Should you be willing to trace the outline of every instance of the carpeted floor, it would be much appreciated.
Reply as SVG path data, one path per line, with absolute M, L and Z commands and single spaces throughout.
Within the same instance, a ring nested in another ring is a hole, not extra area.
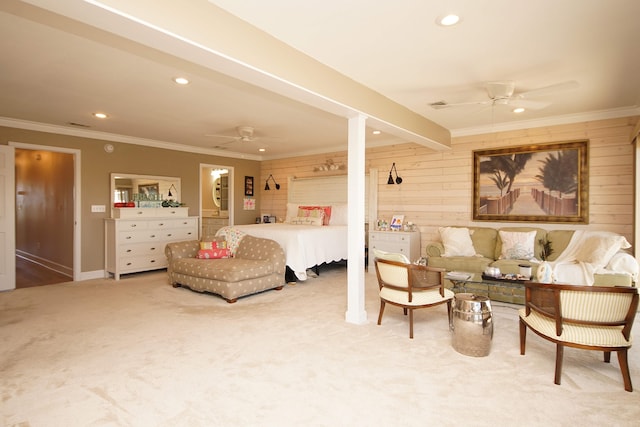
M 367 273 L 366 309 L 370 320 L 365 326 L 346 323 L 346 270 L 341 266 L 321 270 L 320 276 L 296 285 L 241 299 L 232 305 L 219 298 L 167 285 L 164 271 L 127 276 L 120 280 L 92 280 L 0 293 L 0 380 L 2 400 L 0 424 L 7 426 L 383 426 L 470 425 L 636 426 L 640 419 L 639 391 L 625 392 L 615 355 L 609 365 L 602 362 L 602 353 L 567 349 L 561 387 L 553 384 L 555 346 L 529 333 L 526 356 L 519 355 L 517 306 L 493 303 L 494 336 L 490 356 L 478 358 L 461 355 L 452 348 L 445 306 L 416 312 L 415 340 L 408 339 L 408 322 L 399 309 L 388 307 L 381 326 L 374 324 L 379 310 L 374 272 Z M 630 349 L 631 376 L 640 391 L 640 349 Z M 638 316 L 633 334 L 637 340 L 640 329 Z

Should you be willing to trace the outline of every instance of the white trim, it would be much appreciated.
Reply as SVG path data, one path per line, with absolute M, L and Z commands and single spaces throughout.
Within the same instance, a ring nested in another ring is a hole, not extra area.
M 62 147 L 34 144 L 10 141 L 7 143 L 15 148 L 34 150 L 39 150 L 74 154 L 74 232 L 73 245 L 73 280 L 78 282 L 81 272 L 81 229 L 82 231 L 81 221 L 82 217 L 81 212 L 81 193 L 81 150 Z M 15 230 L 15 221 L 14 223 L 14 232 Z
M 576 123 L 625 117 L 640 115 L 640 107 L 629 107 L 617 109 L 596 111 L 583 113 L 557 116 L 546 118 L 521 121 L 506 123 L 500 123 L 485 126 L 455 129 L 451 130 L 451 137 L 459 137 L 476 135 L 488 133 L 517 130 Z
M 57 134 L 73 136 L 106 141 L 118 142 L 171 150 L 233 158 L 237 158 L 249 160 L 263 160 L 262 156 L 238 153 L 221 150 L 211 149 L 164 141 L 129 136 L 85 129 L 79 129 L 62 126 L 8 118 L 6 117 L 0 117 L 0 126 Z

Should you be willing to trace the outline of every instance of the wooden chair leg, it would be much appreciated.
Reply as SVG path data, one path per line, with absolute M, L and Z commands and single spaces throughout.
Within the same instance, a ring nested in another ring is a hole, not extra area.
M 560 386 L 561 382 L 561 376 L 563 360 L 563 353 L 564 347 L 563 345 L 558 343 L 557 345 L 556 356 L 555 376 L 554 383 Z
M 519 327 L 520 347 L 520 353 L 521 355 L 525 355 L 526 342 L 526 323 L 521 319 L 520 318 Z
M 611 356 L 611 352 L 609 351 L 604 351 L 604 362 L 606 363 L 610 363 Z
M 408 311 L 406 307 L 404 309 L 403 307 L 403 312 L 406 317 Z
M 380 308 L 378 320 L 377 324 L 380 325 L 381 325 L 381 321 L 383 316 L 383 314 L 385 307 L 385 302 L 386 301 L 382 300 L 380 302 Z
M 413 309 L 409 309 L 409 314 L 410 332 L 410 339 L 413 339 Z M 406 311 L 406 308 L 405 309 Z
M 624 387 L 627 392 L 632 392 L 633 390 L 628 363 L 627 352 L 627 348 L 622 350 L 618 350 L 617 353 L 619 363 L 624 383 Z

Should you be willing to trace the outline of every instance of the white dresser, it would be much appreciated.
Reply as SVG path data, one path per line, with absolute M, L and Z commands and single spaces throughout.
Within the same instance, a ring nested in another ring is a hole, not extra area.
M 403 231 L 369 231 L 369 241 L 368 246 L 370 267 L 374 268 L 374 261 L 373 249 L 377 249 L 382 251 L 396 253 L 403 253 L 412 262 L 416 261 L 421 255 L 420 231 L 407 232 Z
M 119 280 L 121 274 L 138 272 L 166 268 L 167 262 L 164 250 L 167 243 L 175 241 L 192 240 L 198 240 L 199 217 L 188 217 L 188 208 L 116 208 L 113 212 L 114 218 L 105 220 L 105 273 L 107 277 L 112 274 L 115 280 Z

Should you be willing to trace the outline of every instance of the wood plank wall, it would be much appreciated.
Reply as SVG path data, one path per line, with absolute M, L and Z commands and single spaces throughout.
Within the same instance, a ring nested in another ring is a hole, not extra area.
M 439 240 L 437 228 L 448 225 L 493 227 L 527 225 L 523 223 L 472 222 L 473 162 L 472 150 L 497 148 L 585 139 L 589 139 L 589 225 L 578 225 L 535 223 L 539 227 L 547 229 L 579 229 L 608 230 L 624 235 L 634 245 L 634 150 L 629 138 L 639 116 L 612 119 L 452 138 L 452 150 L 438 153 L 413 143 L 366 149 L 366 169 L 377 168 L 379 172 L 378 193 L 379 217 L 389 220 L 393 214 L 405 214 L 405 221 L 414 221 L 421 230 L 422 249 L 427 242 Z M 260 211 L 284 218 L 286 210 L 287 176 L 303 177 L 325 175 L 346 174 L 347 151 L 266 161 L 261 164 Z M 315 168 L 329 160 L 345 165 L 345 169 L 339 171 L 313 172 Z M 387 185 L 388 174 L 393 161 L 404 182 L 400 185 Z M 270 173 L 281 186 L 281 190 L 264 191 L 264 182 Z

